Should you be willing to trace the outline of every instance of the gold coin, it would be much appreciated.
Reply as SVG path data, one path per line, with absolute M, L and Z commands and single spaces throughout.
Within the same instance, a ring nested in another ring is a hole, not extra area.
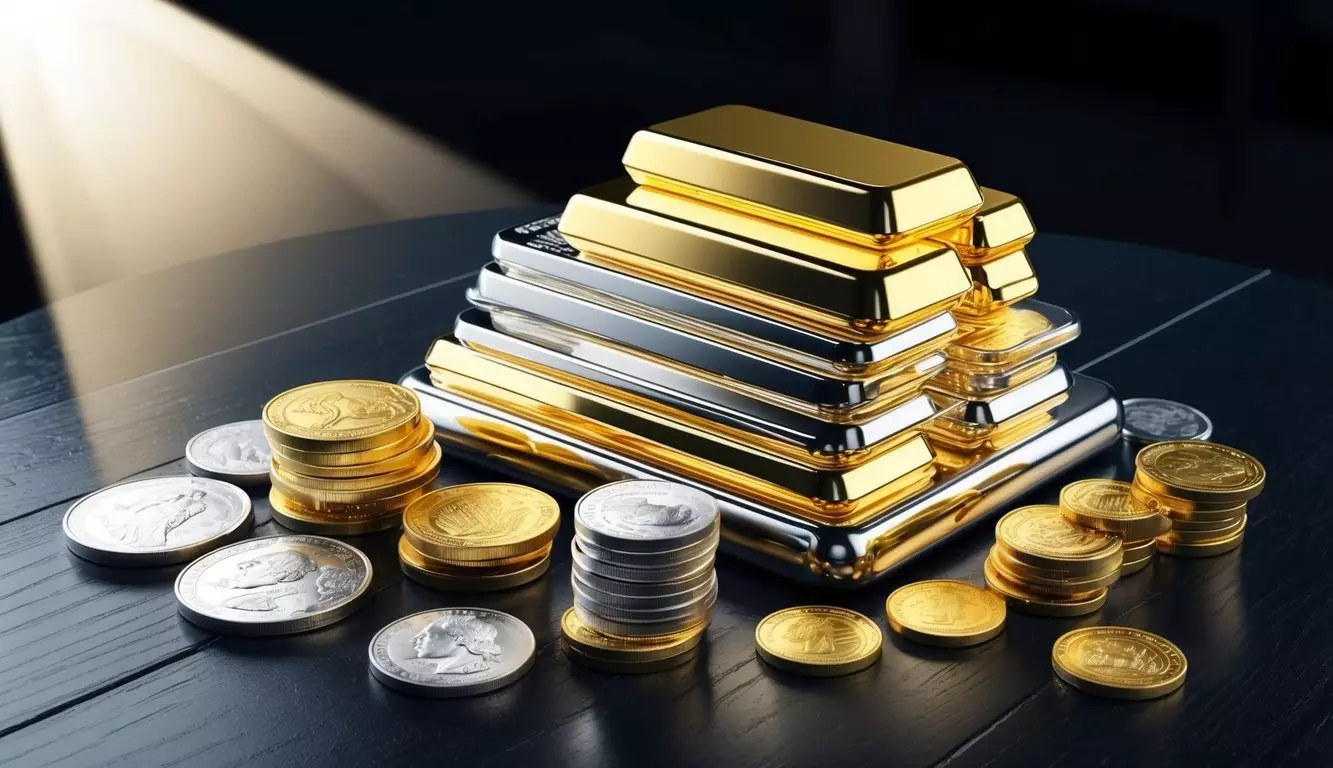
M 410 433 L 398 440 L 365 450 L 339 453 L 301 450 L 270 443 L 271 452 L 294 466 L 299 465 L 306 469 L 301 473 L 319 476 L 353 476 L 379 473 L 377 466 L 379 462 L 389 461 L 414 451 L 423 456 L 427 445 L 435 439 L 434 424 L 428 419 L 419 418 Z M 320 469 L 311 470 L 312 466 Z
M 1199 521 L 1195 520 L 1179 520 L 1173 519 L 1170 531 L 1199 532 L 1216 531 L 1235 526 L 1238 522 L 1247 517 L 1243 508 L 1236 516 L 1224 519 Z
M 287 499 L 278 490 L 270 490 L 269 496 L 271 517 L 282 526 L 296 532 L 326 535 L 362 535 L 398 528 L 401 524 L 401 507 L 372 515 L 366 514 L 345 518 L 307 510 Z
M 1151 445 L 1141 450 L 1136 457 L 1137 480 L 1149 492 L 1195 501 L 1223 503 L 1247 501 L 1260 493 L 1265 483 L 1266 475 L 1264 468 L 1255 458 L 1234 448 L 1204 441 L 1169 441 Z
M 1199 531 L 1193 530 L 1173 530 L 1159 538 L 1165 539 L 1168 543 L 1190 545 L 1205 544 L 1229 538 L 1243 531 L 1246 524 L 1246 518 L 1242 517 L 1241 519 L 1219 529 Z
M 1156 545 L 1158 553 L 1171 556 L 1199 558 L 1217 556 L 1231 551 L 1240 546 L 1244 537 L 1244 529 L 1230 537 L 1201 544 L 1186 544 L 1169 541 L 1165 537 L 1157 540 Z
M 1064 487 L 1059 495 L 1059 505 L 1064 516 L 1076 524 L 1116 534 L 1124 539 L 1139 540 L 1152 538 L 1162 533 L 1169 524 L 1157 511 L 1134 501 L 1130 494 L 1130 484 L 1122 481 L 1099 479 L 1076 481 Z
M 474 562 L 444 561 L 429 557 L 414 548 L 406 536 L 400 536 L 398 549 L 399 561 L 419 570 L 436 572 L 444 576 L 476 576 L 507 575 L 523 569 L 548 556 L 552 550 L 554 544 L 549 544 L 533 552 L 517 557 Z
M 360 451 L 391 443 L 408 435 L 416 427 L 420 413 L 420 403 L 415 393 L 396 384 L 366 380 L 341 380 L 314 383 L 288 390 L 270 400 L 263 408 L 265 430 L 270 443 L 304 451 L 343 453 Z
M 1134 561 L 1122 564 L 1120 572 L 1122 577 L 1128 576 L 1143 570 L 1154 562 L 1157 556 L 1155 548 L 1152 554 Z
M 683 665 L 698 657 L 696 647 L 692 647 L 675 655 L 647 661 L 629 660 L 616 660 L 590 655 L 580 650 L 565 638 L 563 650 L 568 658 L 580 665 L 603 672 L 614 674 L 649 674 L 669 670 Z
M 1180 688 L 1185 679 L 1187 664 L 1184 654 L 1176 645 L 1157 635 L 1133 628 L 1110 626 L 1094 626 L 1072 630 L 1056 640 L 1052 653 L 1052 662 L 1055 674 L 1066 683 L 1085 692 L 1116 699 L 1143 700 L 1164 696 Z
M 1069 572 L 1074 576 L 1094 576 L 1108 573 L 1118 568 L 1121 560 L 1121 541 L 1117 536 L 1078 525 L 1066 519 L 1058 506 L 1037 505 L 1017 508 L 1001 517 L 996 526 L 996 540 L 1016 559 L 1034 567 Z
M 533 488 L 507 483 L 478 483 L 450 487 L 431 493 L 408 508 L 404 517 L 405 534 L 417 550 L 433 558 L 455 561 L 491 560 L 520 555 L 542 547 L 554 539 L 560 523 L 560 506 L 551 496 Z
M 465 568 L 458 573 L 420 569 L 400 560 L 400 567 L 405 576 L 423 586 L 438 591 L 488 592 L 509 589 L 528 584 L 542 577 L 549 570 L 551 559 L 547 556 L 532 564 L 508 573 L 480 575 L 469 573 Z
M 944 647 L 963 647 L 987 642 L 1003 631 L 1006 613 L 1003 600 L 982 588 L 967 582 L 952 580 L 929 580 L 906 585 L 894 591 L 886 600 L 886 610 L 890 627 L 904 637 L 925 644 Z
M 992 563 L 1001 576 L 1036 595 L 1066 599 L 1080 599 L 1092 596 L 1096 591 L 1114 584 L 1119 578 L 1119 568 L 1099 576 L 1090 578 L 1082 577 L 1069 577 L 1027 567 L 1013 560 L 996 545 L 992 547 L 989 556 Z
M 1155 537 L 1137 541 L 1122 541 L 1122 550 L 1123 562 L 1128 562 L 1136 560 L 1145 554 L 1155 551 Z
M 1183 518 L 1194 519 L 1215 519 L 1238 515 L 1237 510 L 1244 510 L 1246 502 L 1197 502 L 1148 491 L 1140 481 L 1140 474 L 1136 473 L 1134 481 L 1131 485 L 1131 498 L 1148 508 L 1175 519 Z
M 310 492 L 325 492 L 356 493 L 362 491 L 378 491 L 418 477 L 440 462 L 441 450 L 438 444 L 432 443 L 425 455 L 412 465 L 378 474 L 353 477 L 330 478 L 307 475 L 291 470 L 288 463 L 275 455 L 271 460 L 271 471 L 286 485 Z
M 867 668 L 880 660 L 882 634 L 878 626 L 869 618 L 857 612 L 833 606 L 802 606 L 783 609 L 769 615 L 759 622 L 755 631 L 756 650 L 761 659 L 775 667 L 806 676 L 826 677 L 848 674 Z
M 1083 615 L 1097 611 L 1105 604 L 1110 589 L 1102 588 L 1097 590 L 1089 596 L 1072 599 L 1063 599 L 1040 596 L 1023 589 L 1021 585 L 1007 579 L 997 571 L 992 561 L 988 557 L 983 566 L 985 580 L 989 588 L 1005 598 L 1007 606 L 1032 615 L 1054 617 L 1071 617 Z
M 388 485 L 346 491 L 328 490 L 309 487 L 290 474 L 283 475 L 274 470 L 270 472 L 270 484 L 285 496 L 308 508 L 318 511 L 328 508 L 340 508 L 346 505 L 357 505 L 398 498 L 433 482 L 438 475 L 442 453 L 436 448 L 429 457 L 428 462 L 416 469 L 414 474 L 397 474 Z
M 411 444 L 403 450 L 384 458 L 363 463 L 351 463 L 332 466 L 306 463 L 292 458 L 285 452 L 273 451 L 274 463 L 279 464 L 284 471 L 310 478 L 320 478 L 333 480 L 374 477 L 419 466 L 429 458 L 436 446 L 433 423 L 423 418 L 420 423 L 424 427 L 413 431 L 409 441 L 392 445 Z M 358 454 L 325 454 L 325 456 L 354 456 Z
M 684 632 L 655 638 L 641 639 L 624 639 L 602 633 L 588 626 L 580 619 L 576 610 L 572 606 L 562 615 L 561 628 L 564 641 L 576 651 L 595 660 L 623 663 L 630 666 L 655 662 L 676 657 L 694 649 L 702 639 L 707 624 L 701 624 Z

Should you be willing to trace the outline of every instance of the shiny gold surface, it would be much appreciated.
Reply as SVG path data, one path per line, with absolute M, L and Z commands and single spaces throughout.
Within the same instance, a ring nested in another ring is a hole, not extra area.
M 971 265 L 984 263 L 1024 247 L 1035 236 L 1035 228 L 1026 208 L 1020 199 L 1009 193 L 982 186 L 982 205 L 969 221 L 950 231 L 936 236 L 940 240 L 953 244 L 964 264 Z
M 959 225 L 981 205 L 981 195 L 968 169 L 957 159 L 745 106 L 725 105 L 655 125 L 632 136 L 623 158 L 625 169 L 638 183 L 665 188 L 868 246 L 881 246 Z
M 952 248 L 935 243 L 921 243 L 893 251 L 902 260 L 891 263 L 855 263 L 866 260 L 839 252 L 851 249 L 828 240 L 784 229 L 765 234 L 782 242 L 780 246 L 715 227 L 722 225 L 740 226 L 731 212 L 620 179 L 581 192 L 571 198 L 560 220 L 560 232 L 588 261 L 632 274 L 652 276 L 678 288 L 774 317 L 798 316 L 824 327 L 883 334 L 917 322 L 952 305 L 972 284 Z M 711 227 L 685 218 L 712 221 Z
M 435 441 L 434 425 L 427 419 L 421 419 L 417 427 L 409 436 L 382 449 L 375 449 L 367 454 L 382 457 L 365 463 L 342 463 L 335 465 L 310 464 L 290 457 L 291 450 L 273 451 L 273 463 L 281 467 L 283 471 L 311 478 L 322 478 L 332 480 L 373 477 L 416 467 L 427 461 L 434 449 Z M 358 454 L 321 454 L 317 461 L 326 456 L 351 457 Z
M 962 647 L 984 643 L 998 635 L 1004 628 L 1006 613 L 1003 600 L 987 590 L 967 582 L 944 579 L 911 583 L 896 590 L 886 599 L 886 612 L 890 628 L 904 637 L 924 644 L 945 647 Z
M 1095 626 L 1076 629 L 1058 638 L 1052 649 L 1052 662 L 1055 673 L 1061 680 L 1080 690 L 1109 698 L 1133 700 L 1146 700 L 1166 695 L 1180 688 L 1186 677 L 1187 664 L 1184 654 L 1176 645 L 1157 635 L 1129 627 Z
M 996 394 L 1003 390 L 1021 385 L 1039 377 L 1052 370 L 1057 362 L 1057 357 L 1055 353 L 1050 354 L 1021 364 L 1003 374 L 1006 384 L 1002 389 L 992 386 L 988 383 L 999 375 L 992 373 L 974 373 L 953 369 L 947 362 L 944 370 L 932 378 L 932 383 L 939 388 L 965 396 L 980 396 Z
M 973 284 L 954 311 L 958 317 L 988 317 L 997 311 L 1032 295 L 1037 291 L 1038 283 L 1034 270 L 1024 250 L 1020 249 L 982 264 L 966 267 Z
M 1067 571 L 1057 571 L 1034 567 L 1016 558 L 997 543 L 991 549 L 987 556 L 997 572 L 1007 580 L 1036 595 L 1059 597 L 1063 599 L 1080 599 L 1092 596 L 1099 589 L 1113 585 L 1119 579 L 1119 568 L 1094 576 L 1076 576 Z
M 1178 542 L 1166 537 L 1161 537 L 1156 540 L 1156 547 L 1159 553 L 1170 556 L 1196 558 L 1218 556 L 1229 552 L 1237 548 L 1242 544 L 1245 534 L 1243 527 L 1239 532 L 1227 538 L 1195 544 L 1187 544 Z
M 323 535 L 361 535 L 396 528 L 400 525 L 402 508 L 425 492 L 424 488 L 418 489 L 386 503 L 376 503 L 343 507 L 335 514 L 310 509 L 283 495 L 278 489 L 271 489 L 269 493 L 271 517 L 282 526 L 299 532 Z
M 931 452 L 924 438 L 916 434 L 871 460 L 852 468 L 823 469 L 801 464 L 714 432 L 709 432 L 493 361 L 446 338 L 437 341 L 430 354 L 431 381 L 438 388 L 492 406 L 600 447 L 620 452 L 701 480 L 717 484 L 811 518 L 851 523 L 861 513 L 870 513 L 886 500 L 928 483 L 934 472 Z
M 375 474 L 332 478 L 308 475 L 291 470 L 289 463 L 274 454 L 271 463 L 271 476 L 276 477 L 283 486 L 293 486 L 307 492 L 316 493 L 329 492 L 347 494 L 357 494 L 365 492 L 381 495 L 402 483 L 410 484 L 439 464 L 441 452 L 439 445 L 432 440 L 420 458 L 408 455 L 415 460 L 403 467 Z
M 1128 541 L 1140 541 L 1153 538 L 1169 529 L 1172 522 L 1162 514 L 1134 501 L 1130 494 L 1130 483 L 1105 479 L 1088 479 L 1066 485 L 1060 492 L 1059 505 L 1064 516 L 1076 524 L 1112 533 Z
M 988 558 L 983 565 L 984 578 L 990 589 L 1005 598 L 1007 606 L 1023 612 L 1035 615 L 1066 618 L 1085 615 L 1099 610 L 1105 603 L 1109 592 L 1108 587 L 1097 590 L 1090 595 L 1071 598 L 1058 598 L 1040 595 L 1027 590 L 1021 585 L 1004 577 L 995 567 L 994 563 Z
M 424 455 L 433 436 L 434 428 L 424 419 L 419 419 L 410 433 L 394 441 L 372 448 L 356 451 L 336 453 L 303 450 L 269 442 L 273 453 L 287 460 L 291 466 L 304 465 L 320 469 L 301 472 L 312 476 L 342 477 L 376 473 L 379 463 L 394 460 L 406 453 L 414 451 Z
M 421 405 L 413 392 L 395 384 L 366 380 L 343 380 L 312 383 L 283 392 L 268 402 L 263 409 L 265 431 L 270 443 L 303 451 L 334 453 L 353 453 L 386 445 L 406 437 L 417 426 Z
M 1054 505 L 1030 505 L 1013 510 L 1001 517 L 996 526 L 996 545 L 1011 557 L 1034 568 L 1068 573 L 1070 578 L 1093 577 L 1115 571 L 1122 561 L 1122 543 L 1117 536 L 1077 525 L 1064 518 L 1059 507 Z
M 1266 478 L 1264 467 L 1253 456 L 1230 447 L 1205 441 L 1168 441 L 1149 445 L 1136 455 L 1136 481 L 1149 491 L 1193 501 L 1220 503 L 1248 501 L 1262 491 Z
M 1031 408 L 996 424 L 977 424 L 961 420 L 946 413 L 939 414 L 927 424 L 925 430 L 931 441 L 956 451 L 967 453 L 982 449 L 999 450 L 1017 440 L 1032 434 L 1047 420 L 1048 414 L 1067 399 L 1067 393 L 1062 393 L 1039 403 Z
M 357 484 L 361 479 L 347 480 L 329 480 L 321 478 L 309 478 L 315 484 L 307 483 L 305 477 L 286 473 L 279 473 L 276 464 L 269 474 L 272 487 L 286 497 L 310 509 L 318 511 L 336 509 L 341 505 L 364 505 L 398 497 L 433 481 L 438 474 L 441 456 L 438 446 L 431 453 L 426 461 L 410 470 L 385 476 L 385 482 L 364 487 L 348 487 L 340 484 L 346 483 Z M 330 490 L 329 484 L 339 484 Z
M 580 620 L 577 611 L 571 607 L 561 617 L 561 632 L 564 642 L 578 652 L 596 660 L 623 664 L 629 666 L 646 665 L 666 659 L 670 659 L 691 651 L 698 645 L 704 634 L 706 623 L 680 633 L 650 638 L 625 639 L 605 634 L 593 629 Z
M 500 568 L 446 567 L 425 558 L 401 537 L 399 544 L 400 568 L 406 577 L 430 589 L 442 591 L 486 592 L 510 589 L 530 583 L 546 574 L 550 567 L 549 546 L 546 554 L 533 562 Z
M 1004 308 L 985 318 L 960 317 L 960 330 L 953 344 L 946 349 L 950 368 L 966 372 L 989 373 L 1006 370 L 1051 351 L 1077 337 L 1080 329 L 1077 323 L 1054 325 L 1047 316 L 1036 310 L 1020 306 Z
M 544 492 L 529 487 L 508 483 L 473 483 L 436 490 L 413 503 L 404 513 L 404 532 L 413 547 L 425 555 L 443 561 L 484 561 L 517 557 L 536 551 L 552 541 L 559 529 L 560 511 L 556 500 Z
M 833 606 L 802 606 L 780 610 L 767 616 L 758 623 L 755 630 L 756 652 L 766 662 L 783 670 L 814 677 L 825 677 L 849 674 L 871 666 L 879 660 L 883 641 L 881 630 L 871 619 L 857 612 Z
M 1149 491 L 1142 485 L 1137 471 L 1130 489 L 1131 497 L 1140 504 L 1166 515 L 1174 520 L 1215 521 L 1235 518 L 1243 514 L 1247 506 L 1247 502 L 1226 501 L 1222 502 L 1195 502 Z

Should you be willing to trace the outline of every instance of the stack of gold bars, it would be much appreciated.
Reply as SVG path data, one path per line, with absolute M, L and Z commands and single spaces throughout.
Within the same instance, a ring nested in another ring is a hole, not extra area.
M 399 542 L 400 566 L 407 577 L 427 587 L 440 590 L 481 592 L 507 589 L 532 582 L 548 572 L 554 537 L 558 531 L 560 518 L 559 505 L 551 496 L 532 488 L 504 483 L 480 483 L 454 486 L 434 491 L 413 502 L 403 515 L 403 534 Z
M 1248 502 L 1261 492 L 1266 481 L 1266 470 L 1255 458 L 1234 448 L 1203 441 L 1169 441 L 1154 444 L 1142 449 L 1136 456 L 1136 470 L 1129 493 L 1135 502 L 1170 519 L 1170 529 L 1156 538 L 1156 547 L 1161 553 L 1180 557 L 1207 557 L 1231 551 L 1241 544 L 1246 526 Z
M 428 376 L 411 372 L 402 382 L 418 392 L 448 451 L 577 490 L 626 477 L 688 484 L 719 500 L 731 550 L 799 578 L 862 583 L 1116 438 L 1119 407 L 1106 385 L 1081 377 L 1077 393 L 1052 351 L 1079 333 L 1072 313 L 1026 299 L 1036 287 L 1023 247 L 1033 233 L 1025 211 L 1014 197 L 979 188 L 962 162 L 944 156 L 746 107 L 725 105 L 636 132 L 622 158 L 629 175 L 574 195 L 562 215 L 502 231 L 452 334 L 436 341 L 427 355 Z M 950 452 L 938 462 L 927 433 Z
M 438 475 L 441 453 L 431 420 L 421 418 L 419 399 L 413 392 L 395 384 L 373 381 L 351 380 L 314 383 L 284 392 L 267 403 L 263 411 L 264 430 L 272 451 L 270 498 L 273 518 L 284 526 L 302 532 L 337 535 L 366 533 L 397 528 L 405 508 L 426 493 Z
M 1115 535 L 1079 525 L 1067 519 L 1059 506 L 1039 505 L 1018 508 L 1003 516 L 996 525 L 996 542 L 984 564 L 984 578 L 990 588 L 1005 598 L 1009 606 L 1028 613 L 1049 616 L 1077 616 L 1096 611 L 1105 604 L 1110 585 L 1118 580 L 1123 557 L 1121 540 Z

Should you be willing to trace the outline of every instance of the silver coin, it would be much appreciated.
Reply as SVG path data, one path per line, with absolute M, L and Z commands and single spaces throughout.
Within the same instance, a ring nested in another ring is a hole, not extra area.
M 433 698 L 452 698 L 486 693 L 514 682 L 532 666 L 535 655 L 535 637 L 526 624 L 511 615 L 483 608 L 448 608 L 417 613 L 395 621 L 379 631 L 368 646 L 371 673 L 382 684 L 404 693 Z
M 194 436 L 186 445 L 186 459 L 190 472 L 198 476 L 209 477 L 246 485 L 262 485 L 268 482 L 270 469 L 271 451 L 260 419 L 232 423 L 208 429 Z
M 277 635 L 303 632 L 326 626 L 346 617 L 358 607 L 373 577 L 371 562 L 361 551 L 340 541 L 312 535 L 281 535 L 238 542 L 203 556 L 186 567 L 176 579 L 175 592 L 180 613 L 191 622 L 218 633 L 244 635 Z
M 1141 443 L 1152 443 L 1171 440 L 1206 440 L 1212 435 L 1213 425 L 1210 419 L 1200 411 L 1188 405 L 1173 401 L 1155 398 L 1134 398 L 1123 401 L 1124 421 L 1123 435 L 1128 440 Z
M 628 593 L 614 588 L 606 590 L 592 584 L 573 570 L 573 587 L 588 598 L 601 605 L 635 611 L 661 611 L 692 603 L 717 590 L 716 574 L 710 571 L 706 580 L 684 589 L 656 595 L 644 595 L 632 591 Z
M 650 552 L 628 552 L 599 546 L 576 533 L 581 550 L 590 557 L 599 561 L 614 565 L 637 568 L 660 568 L 684 565 L 715 553 L 720 541 L 720 530 L 715 529 L 712 535 L 701 541 L 682 548 Z
M 717 599 L 717 583 L 712 583 L 708 591 L 684 602 L 657 608 L 624 606 L 601 602 L 598 595 L 585 590 L 576 579 L 572 584 L 574 605 L 585 611 L 594 613 L 603 619 L 636 623 L 652 623 L 687 619 L 706 616 Z
M 712 569 L 715 561 L 715 555 L 709 554 L 692 561 L 672 566 L 657 568 L 638 568 L 621 566 L 597 560 L 591 557 L 581 550 L 577 537 L 571 544 L 572 560 L 585 571 L 610 579 L 647 584 L 677 581 L 693 577 L 702 572 Z
M 680 594 L 705 587 L 714 577 L 714 569 L 710 567 L 704 568 L 694 575 L 678 580 L 652 583 L 636 582 L 612 579 L 586 570 L 576 561 L 571 564 L 571 575 L 596 590 L 632 598 L 652 598 Z
M 621 551 L 653 552 L 665 549 L 678 549 L 708 538 L 719 525 L 717 502 L 707 494 L 684 485 L 662 481 L 642 480 L 627 480 L 602 486 L 584 495 L 576 504 L 574 519 L 576 531 L 592 544 Z
M 106 487 L 83 498 L 70 507 L 63 518 L 63 530 L 67 545 L 77 556 L 100 564 L 116 566 L 161 566 L 189 561 L 217 547 L 246 536 L 254 524 L 251 498 L 240 488 L 218 480 L 179 475 L 133 480 Z
M 616 637 L 655 637 L 674 634 L 696 628 L 708 622 L 708 610 L 684 618 L 652 622 L 616 620 L 607 618 L 588 609 L 576 601 L 574 606 L 580 621 L 594 630 Z

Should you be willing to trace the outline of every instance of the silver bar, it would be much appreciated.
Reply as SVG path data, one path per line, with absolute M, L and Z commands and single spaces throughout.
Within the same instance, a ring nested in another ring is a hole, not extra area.
M 879 383 L 893 371 L 862 379 L 821 374 L 769 359 L 614 309 L 507 276 L 493 263 L 481 269 L 476 287 L 468 291 L 469 300 L 483 309 L 508 308 L 574 328 L 672 360 L 778 393 L 807 403 L 836 408 L 868 402 L 879 396 Z M 932 354 L 909 364 L 919 371 L 943 367 L 945 359 L 942 354 Z
M 1001 394 L 981 396 L 959 393 L 939 387 L 936 383 L 927 384 L 926 390 L 945 399 L 961 399 L 964 403 L 961 414 L 954 417 L 957 421 L 978 425 L 998 424 L 1070 389 L 1074 378 L 1062 363 L 1057 363 L 1051 371 Z
M 929 487 L 857 525 L 841 527 L 812 522 L 652 466 L 590 446 L 491 407 L 434 388 L 424 367 L 405 374 L 400 383 L 417 392 L 443 446 L 453 455 L 565 493 L 578 493 L 609 481 L 628 478 L 665 480 L 683 483 L 715 496 L 723 515 L 722 551 L 795 580 L 826 586 L 857 587 L 876 582 L 903 563 L 1118 440 L 1122 418 L 1120 405 L 1108 384 L 1076 374 L 1067 400 L 1053 410 L 1049 427 L 953 474 L 941 477 Z
M 937 409 L 928 395 L 920 394 L 860 425 L 836 424 L 799 414 L 686 374 L 680 370 L 599 342 L 595 337 L 547 323 L 516 312 L 504 312 L 504 330 L 499 330 L 501 319 L 474 307 L 458 315 L 454 335 L 467 346 L 491 350 L 630 392 L 707 419 L 798 444 L 810 452 L 841 453 L 866 448 L 903 431 L 917 427 L 935 416 Z M 548 340 L 548 347 L 525 340 L 533 334 Z
M 940 313 L 884 339 L 872 343 L 848 341 L 798 328 L 766 317 L 580 260 L 577 250 L 557 232 L 559 216 L 552 216 L 499 232 L 492 242 L 492 256 L 506 274 L 562 291 L 716 340 L 753 349 L 764 355 L 826 369 L 853 373 L 955 332 L 957 325 L 949 311 Z

